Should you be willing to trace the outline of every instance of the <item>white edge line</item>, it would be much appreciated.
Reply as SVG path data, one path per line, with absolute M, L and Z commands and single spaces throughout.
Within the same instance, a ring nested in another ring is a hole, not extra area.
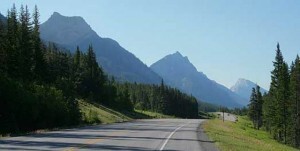
M 186 125 L 187 125 L 191 122 L 184 124 L 176 128 L 167 138 L 164 142 L 165 143 L 161 146 L 160 151 L 162 151 L 168 142 L 170 138 L 174 135 L 177 130 L 178 132 L 178 130 Z

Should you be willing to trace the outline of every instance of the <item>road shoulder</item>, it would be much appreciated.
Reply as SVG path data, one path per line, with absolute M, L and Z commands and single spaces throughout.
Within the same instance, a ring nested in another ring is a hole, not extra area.
M 204 122 L 207 122 L 205 121 L 203 122 L 201 122 L 201 123 L 197 129 L 197 134 L 198 140 L 202 149 L 202 151 L 219 151 L 219 150 L 216 146 L 215 141 L 211 140 L 207 135 L 204 130 L 202 126 Z

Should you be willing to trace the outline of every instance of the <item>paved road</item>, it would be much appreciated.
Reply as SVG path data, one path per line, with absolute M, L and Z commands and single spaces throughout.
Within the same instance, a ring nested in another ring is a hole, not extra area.
M 208 150 L 212 151 L 217 150 L 214 145 L 214 142 L 209 141 L 199 126 L 199 124 L 205 120 L 193 119 L 155 119 L 151 120 L 138 120 L 131 122 L 121 123 L 106 125 L 91 126 L 87 127 L 50 132 L 26 136 L 6 138 L 0 139 L 0 150 L 61 150 L 65 151 L 80 150 L 123 150 L 121 151 L 130 150 L 137 151 L 160 150 L 167 150 L 171 151 L 180 150 L 194 151 Z

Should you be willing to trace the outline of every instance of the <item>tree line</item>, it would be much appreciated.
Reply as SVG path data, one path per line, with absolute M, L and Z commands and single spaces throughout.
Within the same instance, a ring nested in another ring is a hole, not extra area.
M 198 114 L 198 103 L 195 97 L 186 94 L 181 92 L 177 89 L 166 86 L 162 80 L 161 85 L 156 85 L 142 84 L 132 83 L 118 84 L 117 87 L 118 89 L 129 92 L 129 99 L 133 104 L 135 109 L 143 110 L 161 113 L 178 117 L 189 118 L 197 118 Z
M 295 59 L 290 66 L 285 62 L 278 43 L 277 45 L 275 61 L 273 63 L 274 68 L 271 73 L 271 81 L 270 88 L 268 93 L 261 96 L 261 94 L 258 87 L 253 89 L 252 94 L 250 100 L 248 115 L 253 122 L 255 126 L 254 127 L 258 129 L 263 126 L 273 137 L 275 139 L 280 142 L 291 145 L 296 147 L 300 147 L 300 60 L 298 54 Z
M 31 16 L 27 6 L 21 6 L 19 13 L 14 5 L 9 11 L 5 21 L 0 21 L 0 134 L 24 131 L 29 131 L 37 129 L 79 124 L 83 122 L 77 100 L 82 99 L 107 106 L 121 111 L 134 112 L 134 108 L 162 113 L 182 117 L 197 117 L 198 113 L 198 107 L 197 100 L 193 97 L 185 94 L 176 89 L 163 85 L 152 85 L 132 83 L 122 83 L 115 81 L 113 77 L 107 76 L 96 60 L 96 56 L 92 45 L 89 46 L 87 50 L 82 51 L 79 47 L 72 53 L 51 42 L 46 43 L 41 40 L 39 30 L 39 12 L 36 6 Z

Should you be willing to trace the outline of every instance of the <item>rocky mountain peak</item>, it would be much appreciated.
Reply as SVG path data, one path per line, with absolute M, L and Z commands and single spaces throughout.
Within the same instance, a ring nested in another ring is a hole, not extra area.
M 51 16 L 46 22 L 41 25 L 41 31 L 45 31 L 41 33 L 41 35 L 42 39 L 46 39 L 53 42 L 61 44 L 73 44 L 77 42 L 80 39 L 87 36 L 95 33 L 82 17 L 77 16 L 69 17 L 64 16 L 57 12 L 54 12 Z

